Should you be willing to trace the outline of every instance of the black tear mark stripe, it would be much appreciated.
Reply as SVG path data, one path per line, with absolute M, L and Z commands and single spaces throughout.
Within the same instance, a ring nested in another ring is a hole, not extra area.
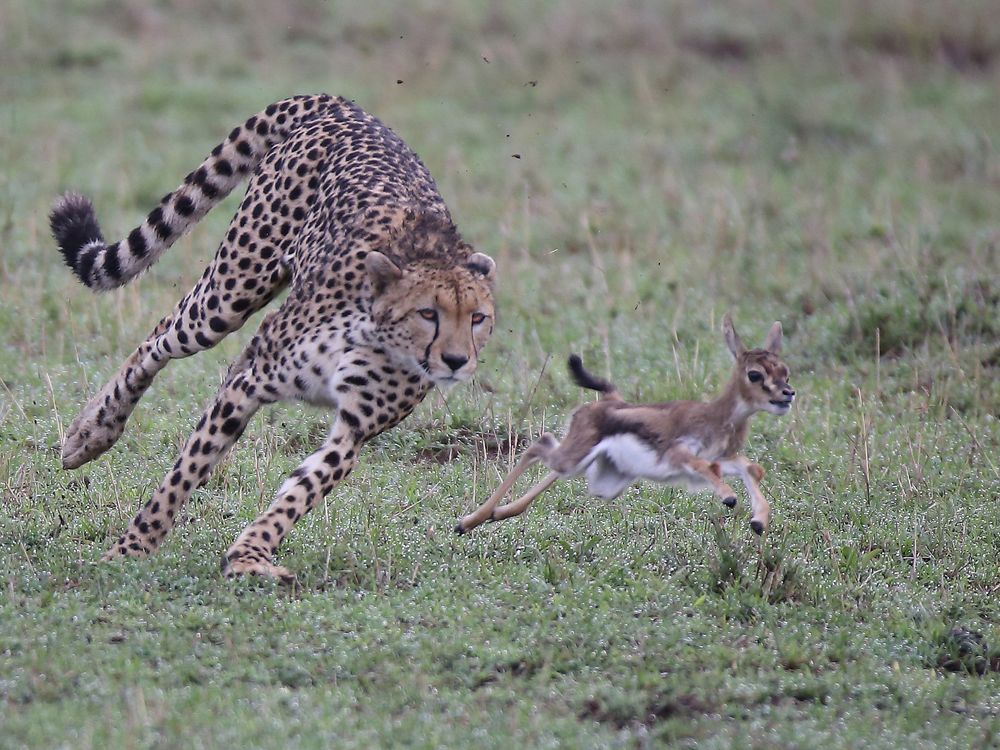
M 435 318 L 435 330 L 432 338 L 425 350 L 423 360 L 429 372 L 430 364 L 430 358 L 431 350 L 439 334 L 439 321 Z
M 273 104 L 231 131 L 226 140 L 216 146 L 197 168 L 188 175 L 179 187 L 164 197 L 160 204 L 149 213 L 141 225 L 131 230 L 122 241 L 105 245 L 92 205 L 81 196 L 68 193 L 57 202 L 50 216 L 52 230 L 68 265 L 87 286 L 99 291 L 109 290 L 123 285 L 155 263 L 160 255 L 238 185 L 255 169 L 268 151 L 314 119 L 322 116 L 343 101 L 325 94 L 293 97 Z

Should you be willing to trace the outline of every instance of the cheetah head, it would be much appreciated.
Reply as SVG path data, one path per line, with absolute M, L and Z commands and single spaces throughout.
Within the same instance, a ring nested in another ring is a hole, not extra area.
M 417 263 L 402 266 L 383 253 L 372 250 L 366 257 L 365 263 L 372 296 L 372 313 L 376 338 L 402 366 L 420 371 L 439 386 L 448 386 L 470 379 L 477 367 L 479 354 L 492 334 L 494 322 L 493 286 L 496 270 L 493 259 L 481 253 L 472 253 L 451 268 L 431 267 Z

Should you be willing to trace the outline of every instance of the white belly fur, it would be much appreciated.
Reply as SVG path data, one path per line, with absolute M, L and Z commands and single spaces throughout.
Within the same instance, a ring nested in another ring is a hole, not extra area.
M 663 483 L 680 484 L 694 491 L 707 488 L 708 484 L 698 474 L 692 474 L 661 456 L 648 444 L 631 433 L 605 437 L 592 449 L 579 468 L 585 468 L 591 494 L 608 499 L 616 497 L 636 479 L 643 478 Z
M 591 495 L 605 499 L 613 499 L 619 495 L 634 481 L 634 477 L 621 473 L 613 463 L 603 454 L 598 454 L 586 469 L 586 473 L 589 491 Z

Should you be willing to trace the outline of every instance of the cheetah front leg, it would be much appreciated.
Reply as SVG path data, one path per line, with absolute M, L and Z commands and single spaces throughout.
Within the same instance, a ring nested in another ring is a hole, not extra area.
M 183 446 L 181 454 L 150 499 L 134 518 L 126 531 L 101 559 L 108 560 L 120 557 L 144 557 L 157 549 L 174 524 L 178 515 L 192 492 L 206 480 L 211 470 L 234 444 L 262 403 L 259 394 L 259 388 L 251 368 L 234 374 L 220 389 L 212 405 L 208 408 Z
M 359 451 L 370 438 L 392 427 L 407 416 L 426 394 L 430 385 L 420 376 L 401 372 L 381 354 L 356 350 L 349 361 L 337 369 L 330 382 L 330 390 L 337 394 L 338 406 L 337 416 L 329 435 L 319 449 L 306 458 L 281 486 L 269 507 L 244 530 L 226 552 L 222 561 L 222 572 L 228 577 L 246 574 L 257 574 L 289 581 L 295 577 L 287 569 L 273 563 L 274 554 L 291 527 L 316 506 L 333 488 L 347 477 L 356 465 Z
M 287 568 L 274 564 L 273 557 L 282 540 L 296 522 L 314 508 L 317 503 L 350 474 L 357 462 L 357 455 L 362 443 L 358 434 L 338 418 L 331 433 L 320 448 L 305 459 L 280 487 L 268 509 L 254 520 L 238 537 L 226 552 L 222 562 L 224 576 L 231 578 L 243 574 L 255 574 L 290 582 L 296 577 Z

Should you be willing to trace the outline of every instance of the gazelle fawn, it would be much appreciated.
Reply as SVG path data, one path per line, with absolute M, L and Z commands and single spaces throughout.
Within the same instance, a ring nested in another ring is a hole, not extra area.
M 750 417 L 761 411 L 780 416 L 788 413 L 796 393 L 789 385 L 789 369 L 779 357 L 782 337 L 781 322 L 774 322 L 761 349 L 745 349 L 728 313 L 723 320 L 724 337 L 735 362 L 733 373 L 723 392 L 710 402 L 675 401 L 655 404 L 630 404 L 622 399 L 615 386 L 586 372 L 578 355 L 569 357 L 569 368 L 577 385 L 600 392 L 599 400 L 579 407 L 572 413 L 564 439 L 560 442 L 546 432 L 528 448 L 514 469 L 479 509 L 461 519 L 455 531 L 462 534 L 487 521 L 498 521 L 523 513 L 534 500 L 558 479 L 586 473 L 590 494 L 605 499 L 615 498 L 639 478 L 686 486 L 692 490 L 711 488 L 727 507 L 736 507 L 735 493 L 722 477 L 738 477 L 745 485 L 751 504 L 751 529 L 761 535 L 768 524 L 770 507 L 758 484 L 764 474 L 760 466 L 740 454 L 748 434 Z M 538 461 L 552 470 L 517 501 L 496 507 L 520 476 Z

